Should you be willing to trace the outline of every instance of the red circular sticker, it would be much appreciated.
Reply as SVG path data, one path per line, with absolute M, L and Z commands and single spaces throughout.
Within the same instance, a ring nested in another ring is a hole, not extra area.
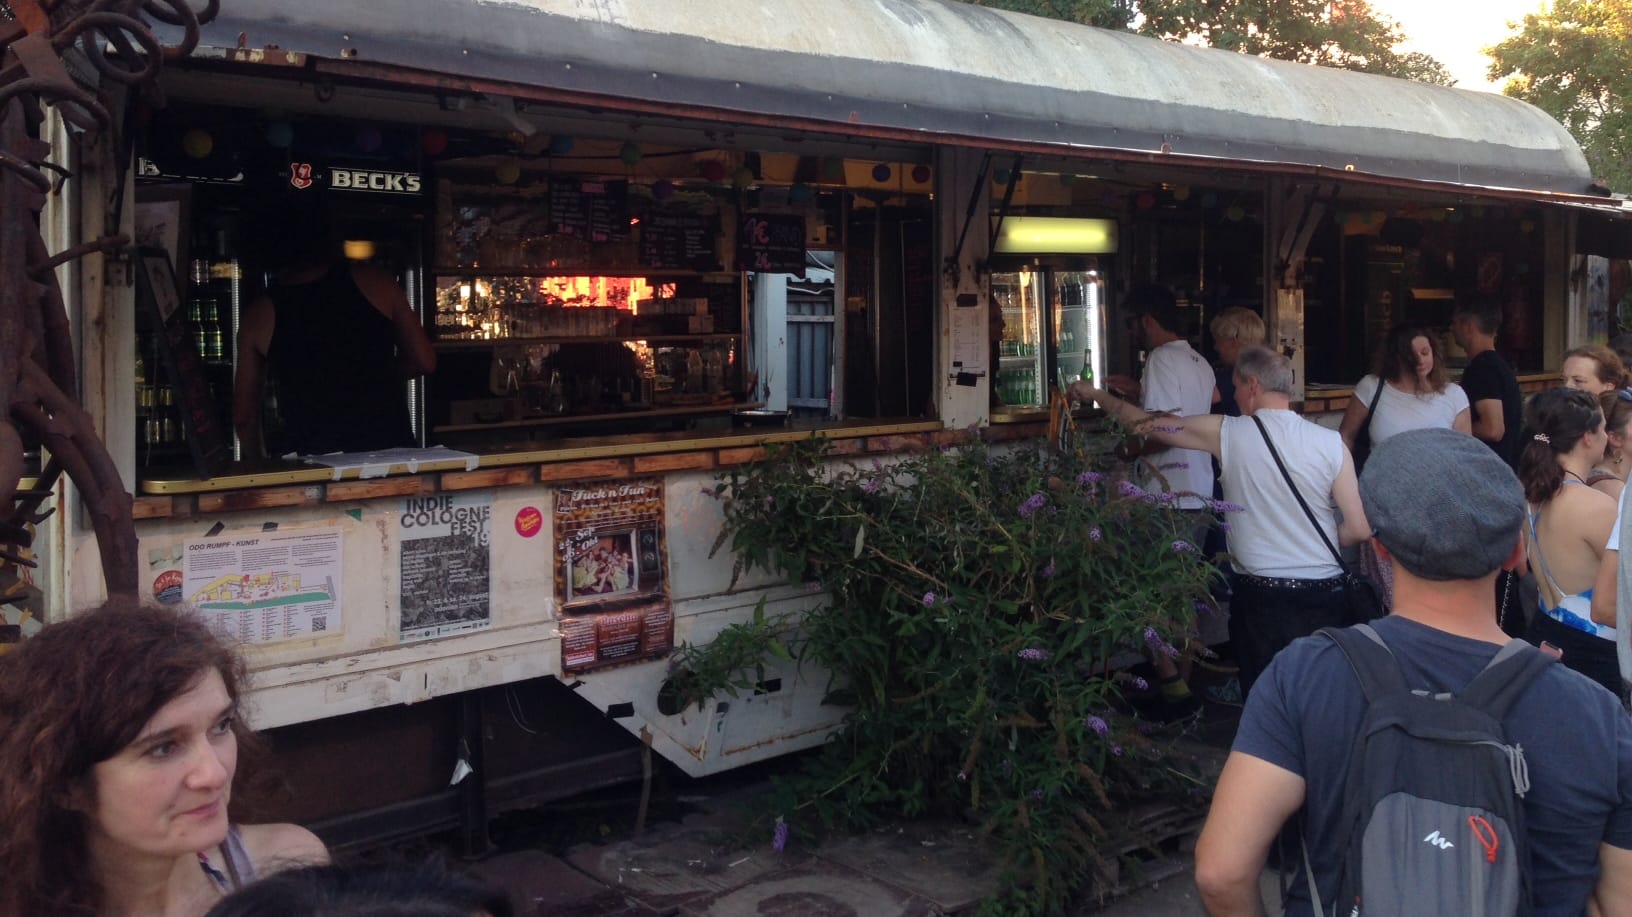
M 160 574 L 154 581 L 152 588 L 154 598 L 159 602 L 166 605 L 180 603 L 182 599 L 183 579 L 182 572 L 175 570 L 168 570 Z
M 532 538 L 541 531 L 543 518 L 541 512 L 535 507 L 525 507 L 517 513 L 514 524 L 517 532 L 521 537 Z

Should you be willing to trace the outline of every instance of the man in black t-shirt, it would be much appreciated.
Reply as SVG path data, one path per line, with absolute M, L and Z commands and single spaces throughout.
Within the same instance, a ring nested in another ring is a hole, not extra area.
M 1514 369 L 1495 349 L 1495 337 L 1502 320 L 1501 307 L 1489 304 L 1460 305 L 1452 315 L 1452 335 L 1470 358 L 1460 382 L 1469 402 L 1473 434 L 1517 473 L 1519 456 L 1523 400 Z M 1495 586 L 1498 623 L 1511 636 L 1522 637 L 1527 624 L 1522 610 L 1520 577 L 1515 571 L 1503 570 L 1498 574 Z
M 1473 434 L 1487 445 L 1512 468 L 1517 471 L 1522 408 L 1522 396 L 1514 369 L 1495 349 L 1495 337 L 1501 323 L 1500 307 L 1482 304 L 1460 306 L 1452 317 L 1452 333 L 1457 343 L 1470 357 L 1460 383 L 1469 400 Z

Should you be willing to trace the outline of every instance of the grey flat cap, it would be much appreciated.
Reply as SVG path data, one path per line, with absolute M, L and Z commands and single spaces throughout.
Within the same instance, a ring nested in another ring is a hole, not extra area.
M 1509 556 L 1517 542 L 1525 511 L 1524 491 L 1511 469 L 1488 447 L 1472 436 L 1441 428 L 1415 430 L 1395 435 L 1375 447 L 1358 482 L 1366 515 L 1378 539 L 1402 566 L 1417 576 L 1432 580 L 1477 579 L 1494 572 Z

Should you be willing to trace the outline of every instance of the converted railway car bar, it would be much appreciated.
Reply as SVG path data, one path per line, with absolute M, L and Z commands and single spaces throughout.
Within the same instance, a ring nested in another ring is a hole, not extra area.
M 1491 296 L 1507 310 L 1503 345 L 1534 387 L 1568 347 L 1604 334 L 1631 239 L 1619 200 L 1595 193 L 1581 152 L 1557 123 L 1511 99 L 1187 47 L 940 0 L 608 3 L 401 0 L 390 8 L 309 0 L 234 0 L 204 32 L 200 53 L 164 73 L 167 108 L 147 112 L 135 155 L 77 181 L 51 213 L 53 238 L 83 238 L 77 207 L 107 199 L 128 173 L 126 227 L 142 240 L 133 283 L 100 256 L 76 264 L 75 284 L 100 292 L 74 320 L 97 423 L 129 478 L 152 599 L 191 602 L 247 641 L 255 676 L 250 718 L 273 736 L 302 808 L 281 813 L 345 842 L 429 824 L 479 828 L 486 814 L 640 774 L 641 746 L 700 776 L 819 744 L 845 712 L 822 703 L 824 674 L 769 660 L 763 692 L 679 713 L 658 704 L 667 653 L 755 614 L 798 613 L 820 599 L 798 586 L 734 575 L 713 490 L 717 476 L 761 457 L 767 443 L 825 435 L 840 461 L 872 461 L 971 435 L 1014 441 L 1044 436 L 1044 394 L 1059 371 L 1137 372 L 1139 357 L 1119 302 L 1134 283 L 1164 281 L 1182 293 L 1203 351 L 1207 320 L 1231 304 L 1257 309 L 1298 366 L 1308 413 L 1341 412 L 1380 328 L 1401 317 L 1442 325 L 1452 300 Z M 417 447 L 388 455 L 260 459 L 233 442 L 228 423 L 238 316 L 267 281 L 251 230 L 263 208 L 304 193 L 326 201 L 347 257 L 386 269 L 404 289 L 435 349 L 437 369 L 403 386 Z M 42 536 L 46 617 L 91 605 L 103 586 L 74 561 L 94 551 L 71 492 Z M 342 760 L 356 747 L 400 764 L 391 787 L 365 783 Z M 447 788 L 461 763 L 477 777 Z

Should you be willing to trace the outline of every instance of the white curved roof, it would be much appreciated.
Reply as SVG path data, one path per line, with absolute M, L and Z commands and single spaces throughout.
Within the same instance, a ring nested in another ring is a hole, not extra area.
M 1006 141 L 1153 152 L 1166 145 L 1174 154 L 1344 169 L 1405 179 L 1583 194 L 1591 175 L 1576 142 L 1557 122 L 1530 105 L 1500 96 L 1251 57 L 941 0 L 230 0 L 205 35 L 208 46 L 282 49 L 321 58 L 345 59 L 638 101 L 649 106 L 708 108 L 923 135 L 946 142 Z

